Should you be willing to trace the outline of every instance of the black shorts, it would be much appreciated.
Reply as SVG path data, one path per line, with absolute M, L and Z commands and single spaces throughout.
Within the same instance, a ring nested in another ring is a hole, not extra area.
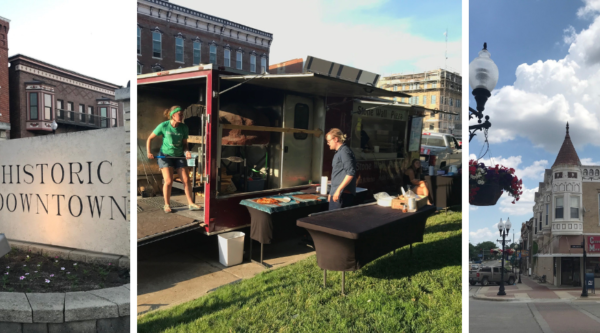
M 185 156 L 184 157 L 178 158 L 158 158 L 158 165 L 160 169 L 162 169 L 166 167 L 171 167 L 175 170 L 176 170 L 180 168 L 187 167 L 187 162 Z M 163 154 L 162 152 L 163 151 L 159 152 L 159 156 L 174 157 L 172 156 Z

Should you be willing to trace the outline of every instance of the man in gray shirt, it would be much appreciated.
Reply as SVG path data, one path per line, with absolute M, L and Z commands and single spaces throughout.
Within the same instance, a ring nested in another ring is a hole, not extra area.
M 350 148 L 344 144 L 346 137 L 339 129 L 334 128 L 330 130 L 326 136 L 327 143 L 331 149 L 336 151 L 332 163 L 331 186 L 330 195 L 328 196 L 329 206 L 329 210 L 352 206 L 356 192 L 356 160 L 354 154 Z

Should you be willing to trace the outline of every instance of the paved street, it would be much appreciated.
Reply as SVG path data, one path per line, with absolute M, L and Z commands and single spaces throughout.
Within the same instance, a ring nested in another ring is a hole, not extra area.
M 496 301 L 501 297 L 493 297 L 498 290 L 498 286 L 485 287 L 471 286 L 469 292 L 469 332 L 504 332 L 508 331 L 525 332 L 552 332 L 556 333 L 565 332 L 600 332 L 600 300 L 594 295 L 587 300 L 579 300 L 574 297 L 566 297 L 572 294 L 580 294 L 580 290 L 566 290 L 551 289 L 537 283 L 529 278 L 523 278 L 523 284 L 507 287 L 507 299 L 513 301 Z M 527 297 L 510 298 L 511 294 L 508 288 L 517 288 L 514 293 L 527 295 Z M 490 295 L 482 300 L 473 298 L 477 295 Z

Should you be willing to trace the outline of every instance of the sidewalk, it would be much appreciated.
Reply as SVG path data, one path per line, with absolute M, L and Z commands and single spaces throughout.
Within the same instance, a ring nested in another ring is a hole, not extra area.
M 600 301 L 600 293 L 588 293 L 589 297 L 581 297 L 582 288 L 566 287 L 556 287 L 546 283 L 542 284 L 526 276 L 521 276 L 522 284 L 510 285 L 505 285 L 506 296 L 498 296 L 499 285 L 482 287 L 473 295 L 474 299 L 493 301 L 506 301 L 529 302 L 555 302 L 581 300 Z

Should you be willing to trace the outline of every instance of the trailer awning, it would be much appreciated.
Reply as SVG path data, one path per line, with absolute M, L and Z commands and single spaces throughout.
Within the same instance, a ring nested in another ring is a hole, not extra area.
M 361 97 L 396 97 L 400 98 L 412 96 L 401 92 L 396 92 L 349 81 L 318 74 L 314 73 L 302 73 L 300 74 L 278 74 L 256 75 L 221 75 L 220 78 L 233 83 L 238 83 L 247 82 L 244 84 L 289 91 L 305 94 L 310 94 L 319 96 L 360 98 Z

